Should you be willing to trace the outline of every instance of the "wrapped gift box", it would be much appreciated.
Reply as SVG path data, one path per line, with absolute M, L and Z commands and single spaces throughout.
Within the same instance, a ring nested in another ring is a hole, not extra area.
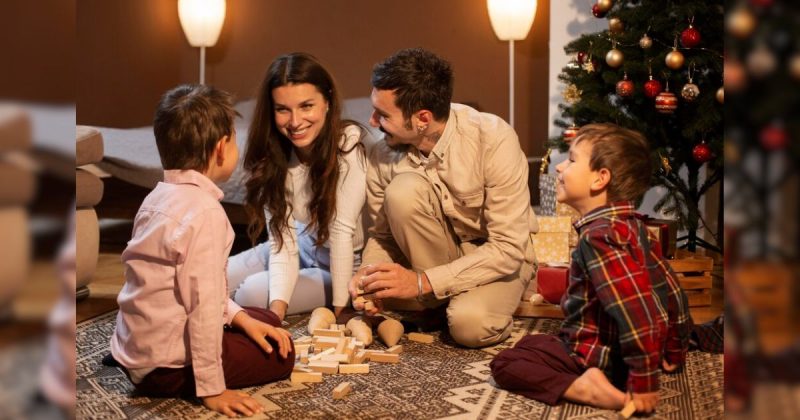
M 541 263 L 569 263 L 571 250 L 569 244 L 569 240 L 570 232 L 573 231 L 570 216 L 537 216 L 539 228 L 539 232 L 533 235 L 533 243 L 537 261 Z
M 562 296 L 566 293 L 569 277 L 569 271 L 567 266 L 540 266 L 537 273 L 537 283 L 538 293 L 543 296 L 546 302 L 554 304 L 560 304 Z
M 671 258 L 675 256 L 677 239 L 677 221 L 674 220 L 650 218 L 645 216 L 644 222 L 648 230 L 654 234 L 661 246 L 662 253 L 665 258 Z
M 556 215 L 556 179 L 555 175 L 547 174 L 540 174 L 539 179 L 540 200 L 539 207 L 539 214 L 545 216 L 552 216 Z
M 581 216 L 577 210 L 570 206 L 564 203 L 556 202 L 555 208 L 555 212 L 557 216 L 566 216 L 570 217 L 571 224 L 573 224 L 579 220 Z M 578 233 L 574 228 L 570 228 L 569 243 L 570 248 L 576 247 L 578 242 Z

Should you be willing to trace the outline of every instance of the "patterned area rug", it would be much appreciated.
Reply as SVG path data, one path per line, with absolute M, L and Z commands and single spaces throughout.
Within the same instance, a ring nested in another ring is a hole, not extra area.
M 511 346 L 522 336 L 533 333 L 551 333 L 556 331 L 560 321 L 547 319 L 522 319 L 515 320 L 513 334 L 508 340 L 494 347 L 478 350 L 459 348 L 437 333 L 437 340 L 431 344 L 421 344 L 402 339 L 404 350 L 399 364 L 371 364 L 369 375 L 325 375 L 322 383 L 294 384 L 287 380 L 245 390 L 266 408 L 262 418 L 287 419 L 333 418 L 356 419 L 617 419 L 616 412 L 595 409 L 573 404 L 549 406 L 497 388 L 492 381 L 488 364 L 496 353 Z M 114 328 L 116 311 L 79 324 L 77 332 L 77 418 L 221 418 L 196 402 L 177 399 L 155 399 L 131 396 L 132 386 L 120 369 L 103 366 L 99 361 L 109 350 L 109 338 Z M 679 375 L 662 376 L 661 403 L 654 419 L 706 419 L 723 417 L 723 368 L 721 355 L 691 352 L 684 372 Z M 354 391 L 343 400 L 332 400 L 332 390 L 342 381 L 351 381 Z M 288 317 L 288 328 L 296 337 L 305 334 L 306 316 Z M 377 341 L 372 347 L 382 348 Z

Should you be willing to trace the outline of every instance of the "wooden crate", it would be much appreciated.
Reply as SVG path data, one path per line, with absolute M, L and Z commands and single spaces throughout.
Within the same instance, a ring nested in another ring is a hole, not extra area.
M 668 261 L 673 270 L 677 274 L 679 284 L 684 290 L 688 299 L 689 307 L 711 306 L 711 291 L 713 281 L 711 271 L 713 270 L 714 262 L 712 258 L 692 253 L 685 250 L 678 250 L 675 259 Z

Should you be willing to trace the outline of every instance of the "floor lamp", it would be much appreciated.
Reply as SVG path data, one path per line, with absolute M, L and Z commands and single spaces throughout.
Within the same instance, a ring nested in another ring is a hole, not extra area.
M 524 40 L 530 31 L 534 18 L 537 6 L 537 0 L 487 0 L 487 5 L 492 27 L 497 37 L 502 41 L 509 41 L 509 124 L 514 128 L 514 40 Z
M 219 37 L 225 16 L 226 6 L 226 0 L 178 0 L 178 9 L 180 22 L 184 32 L 191 46 L 200 48 L 200 73 L 199 71 L 200 84 L 205 84 L 205 48 L 210 47 L 215 45 Z

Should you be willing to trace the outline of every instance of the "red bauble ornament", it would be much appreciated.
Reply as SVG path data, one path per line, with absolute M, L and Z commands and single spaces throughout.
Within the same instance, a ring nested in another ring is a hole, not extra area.
M 709 161 L 713 158 L 713 154 L 710 147 L 705 143 L 701 143 L 694 146 L 692 153 L 693 158 L 696 162 L 701 164 Z
M 577 54 L 576 58 L 577 62 L 579 65 L 583 65 L 585 61 L 587 54 L 587 53 L 583 51 L 579 51 Z
M 593 15 L 597 18 L 603 18 L 607 15 L 607 11 L 602 11 L 598 4 L 594 4 L 592 7 L 592 11 Z
M 655 98 L 658 94 L 662 92 L 663 88 L 661 82 L 652 78 L 650 75 L 650 79 L 644 84 L 644 92 L 647 97 L 651 98 Z
M 568 127 L 563 131 L 562 136 L 563 140 L 567 143 L 570 143 L 577 135 L 580 128 L 573 123 L 570 127 Z
M 788 135 L 782 124 L 778 123 L 772 123 L 761 130 L 759 137 L 762 147 L 767 150 L 775 151 L 784 149 L 788 143 Z
M 672 114 L 677 108 L 678 104 L 678 100 L 676 96 L 672 93 L 667 90 L 660 93 L 656 96 L 655 103 L 655 107 L 658 112 L 664 114 Z
M 699 31 L 697 30 L 690 24 L 689 27 L 682 32 L 680 37 L 682 45 L 687 48 L 693 48 L 699 45 L 701 41 L 701 36 Z
M 628 79 L 627 74 L 625 74 L 623 80 L 619 81 L 616 85 L 616 93 L 621 97 L 629 97 L 633 95 L 635 86 L 633 82 Z

